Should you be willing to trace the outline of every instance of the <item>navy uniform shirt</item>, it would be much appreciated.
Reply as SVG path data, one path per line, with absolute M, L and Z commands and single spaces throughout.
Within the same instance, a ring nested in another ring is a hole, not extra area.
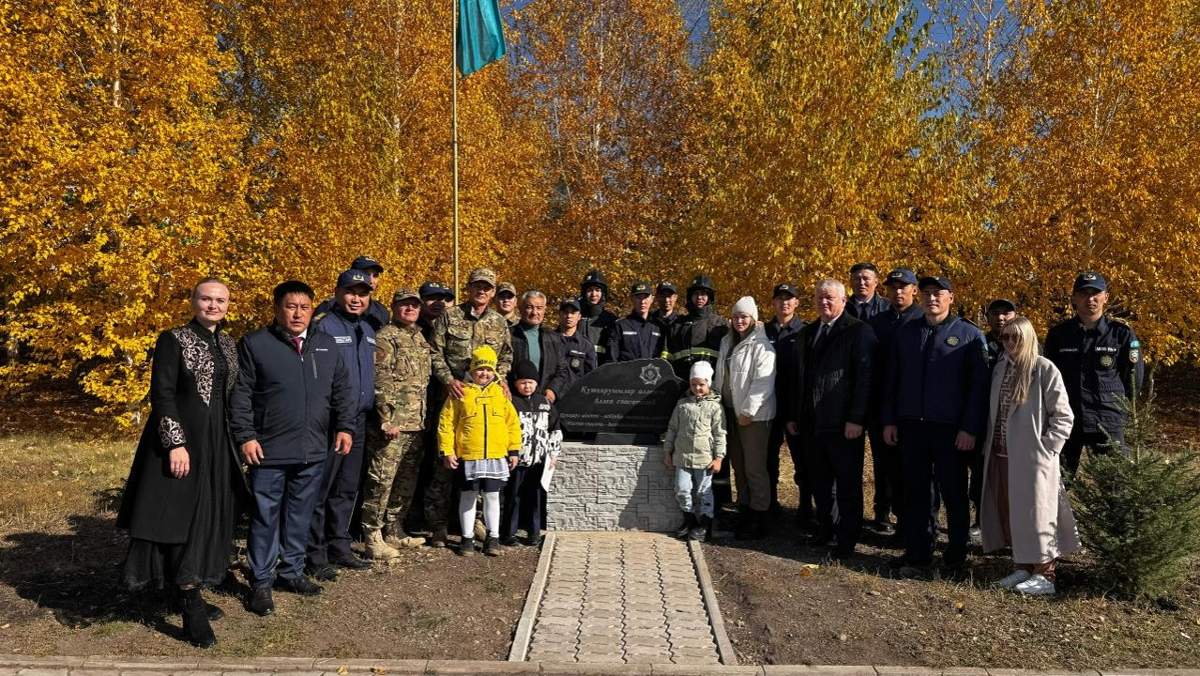
M 871 298 L 861 302 L 852 295 L 847 301 L 845 312 L 850 315 L 864 322 L 868 322 L 873 317 L 890 309 L 891 303 L 877 293 L 874 293 Z
M 796 341 L 805 323 L 797 317 L 782 325 L 777 317 L 763 325 L 766 335 L 776 354 L 776 372 L 775 389 L 778 411 L 791 411 L 792 394 L 799 371 L 796 361 Z
M 351 394 L 357 400 L 356 411 L 367 412 L 374 409 L 374 355 L 376 346 L 375 331 L 371 323 L 364 318 L 355 317 L 335 306 L 331 312 L 317 317 L 313 323 L 314 330 L 332 336 L 346 366 Z
M 887 367 L 891 354 L 893 340 L 898 329 L 905 324 L 923 318 L 923 311 L 918 303 L 913 302 L 906 310 L 898 311 L 889 303 L 888 309 L 871 317 L 867 323 L 871 326 L 876 338 L 876 352 L 874 356 L 873 366 L 871 418 L 873 423 L 877 423 L 885 394 Z
M 1076 429 L 1094 434 L 1104 429 L 1113 434 L 1124 427 L 1127 414 L 1121 404 L 1121 398 L 1132 400 L 1143 382 L 1144 368 L 1141 345 L 1131 327 L 1122 320 L 1102 316 L 1094 329 L 1086 329 L 1077 316 L 1059 324 L 1048 331 L 1043 354 L 1056 365 L 1062 374 L 1075 418 Z
M 562 389 L 563 393 L 577 380 L 597 367 L 597 356 L 595 347 L 588 337 L 584 335 L 577 329 L 574 335 L 567 336 L 560 333 L 559 335 L 564 348 L 564 356 L 567 372 L 567 377 Z
M 964 319 L 952 315 L 936 326 L 931 326 L 924 317 L 903 324 L 897 329 L 891 342 L 886 373 L 885 395 L 882 404 L 882 421 L 885 426 L 904 421 L 936 423 L 951 426 L 981 438 L 986 429 L 990 391 L 990 374 L 987 369 L 984 336 L 977 326 Z
M 653 319 L 630 315 L 616 322 L 609 332 L 606 351 L 610 361 L 618 362 L 650 358 L 658 358 L 662 356 L 665 341 L 661 325 Z

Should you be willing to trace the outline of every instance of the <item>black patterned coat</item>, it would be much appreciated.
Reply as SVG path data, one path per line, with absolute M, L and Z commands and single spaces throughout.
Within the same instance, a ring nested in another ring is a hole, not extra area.
M 137 448 L 117 519 L 117 527 L 129 529 L 130 537 L 163 543 L 176 544 L 186 542 L 197 500 L 198 482 L 216 453 L 232 454 L 232 461 L 221 465 L 231 467 L 228 485 L 232 491 L 244 489 L 239 461 L 228 431 L 226 408 L 238 370 L 236 346 L 233 340 L 219 329 L 213 334 L 194 321 L 186 325 L 162 332 L 156 343 L 152 365 L 150 394 L 151 412 Z M 191 469 L 187 476 L 177 479 L 169 472 L 169 451 L 180 446 L 187 448 Z

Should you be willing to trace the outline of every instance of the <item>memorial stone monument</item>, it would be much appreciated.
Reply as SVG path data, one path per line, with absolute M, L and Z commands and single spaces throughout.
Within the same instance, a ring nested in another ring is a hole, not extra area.
M 673 474 L 664 466 L 661 441 L 676 403 L 688 385 L 675 376 L 668 362 L 659 358 L 605 364 L 576 382 L 556 401 L 565 438 L 562 454 L 552 479 L 547 502 L 548 528 L 555 530 L 625 530 L 668 531 L 678 527 L 680 516 L 673 489 Z

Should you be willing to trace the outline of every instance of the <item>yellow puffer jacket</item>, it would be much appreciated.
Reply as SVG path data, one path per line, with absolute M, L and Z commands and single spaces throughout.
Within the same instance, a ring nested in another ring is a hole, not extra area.
M 457 455 L 461 460 L 479 460 L 489 458 L 502 458 L 508 455 L 518 455 L 522 445 L 522 430 L 519 416 L 499 385 L 495 381 L 484 388 L 474 384 L 466 384 L 462 401 L 448 398 L 441 412 L 438 427 L 439 450 L 443 456 Z

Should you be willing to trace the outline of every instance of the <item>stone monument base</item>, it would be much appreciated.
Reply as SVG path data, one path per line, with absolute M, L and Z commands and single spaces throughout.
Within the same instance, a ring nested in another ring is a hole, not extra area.
M 565 442 L 551 483 L 547 503 L 547 528 L 551 530 L 636 530 L 660 532 L 673 531 L 681 522 L 681 515 L 674 494 L 673 473 L 663 465 L 662 445 L 621 445 L 586 442 Z

